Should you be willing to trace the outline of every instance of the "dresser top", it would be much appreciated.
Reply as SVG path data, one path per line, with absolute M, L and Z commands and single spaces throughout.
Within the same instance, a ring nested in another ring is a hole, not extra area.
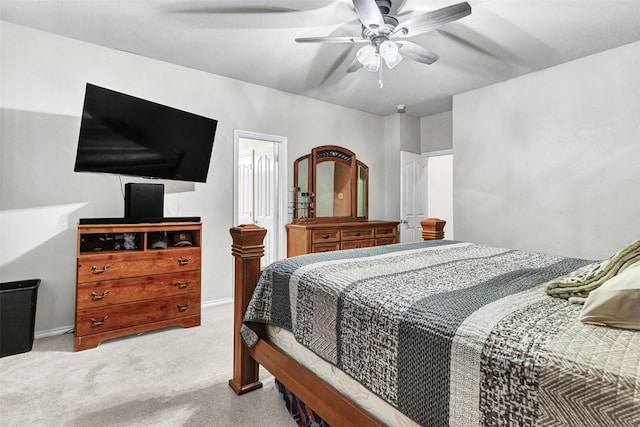
M 346 228 L 369 227 L 374 226 L 397 226 L 400 221 L 367 220 L 365 221 L 352 221 L 318 222 L 310 222 L 290 224 L 285 225 L 288 228 L 311 229 L 338 228 L 345 229 Z

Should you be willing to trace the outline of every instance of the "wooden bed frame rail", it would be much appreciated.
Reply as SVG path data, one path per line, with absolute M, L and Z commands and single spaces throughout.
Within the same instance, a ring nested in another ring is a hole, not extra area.
M 335 426 L 384 426 L 384 424 L 360 406 L 285 353 L 266 339 L 265 334 L 258 331 L 261 338 L 252 349 L 245 347 L 240 335 L 243 318 L 256 286 L 261 273 L 260 260 L 264 253 L 263 243 L 267 230 L 255 225 L 241 225 L 230 229 L 232 240 L 232 254 L 235 258 L 234 340 L 233 377 L 228 383 L 236 394 L 240 395 L 262 387 L 259 377 L 259 365 L 261 365 L 329 424 Z M 429 218 L 421 222 L 424 240 L 440 239 L 444 237 L 444 221 L 437 218 Z

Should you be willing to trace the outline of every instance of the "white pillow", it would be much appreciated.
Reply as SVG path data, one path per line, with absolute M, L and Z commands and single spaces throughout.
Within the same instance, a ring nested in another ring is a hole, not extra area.
M 603 283 L 600 287 L 590 292 L 585 302 L 580 317 L 581 322 L 594 323 L 600 323 L 615 327 L 636 330 L 640 330 L 640 262 L 627 268 L 612 278 Z

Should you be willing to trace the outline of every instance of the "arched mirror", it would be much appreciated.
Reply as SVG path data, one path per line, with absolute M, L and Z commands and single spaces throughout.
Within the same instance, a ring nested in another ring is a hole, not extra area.
M 326 145 L 314 148 L 311 155 L 306 155 L 296 160 L 294 164 L 294 186 L 295 190 L 294 211 L 294 222 L 311 221 L 328 221 L 368 219 L 368 169 L 366 165 L 356 159 L 355 153 L 342 147 Z

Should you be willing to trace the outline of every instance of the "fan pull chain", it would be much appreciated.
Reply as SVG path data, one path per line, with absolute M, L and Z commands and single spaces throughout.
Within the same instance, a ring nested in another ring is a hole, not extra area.
M 383 85 L 382 74 L 383 67 L 381 65 L 379 68 L 379 82 L 378 80 L 379 85 L 379 89 L 383 89 Z

